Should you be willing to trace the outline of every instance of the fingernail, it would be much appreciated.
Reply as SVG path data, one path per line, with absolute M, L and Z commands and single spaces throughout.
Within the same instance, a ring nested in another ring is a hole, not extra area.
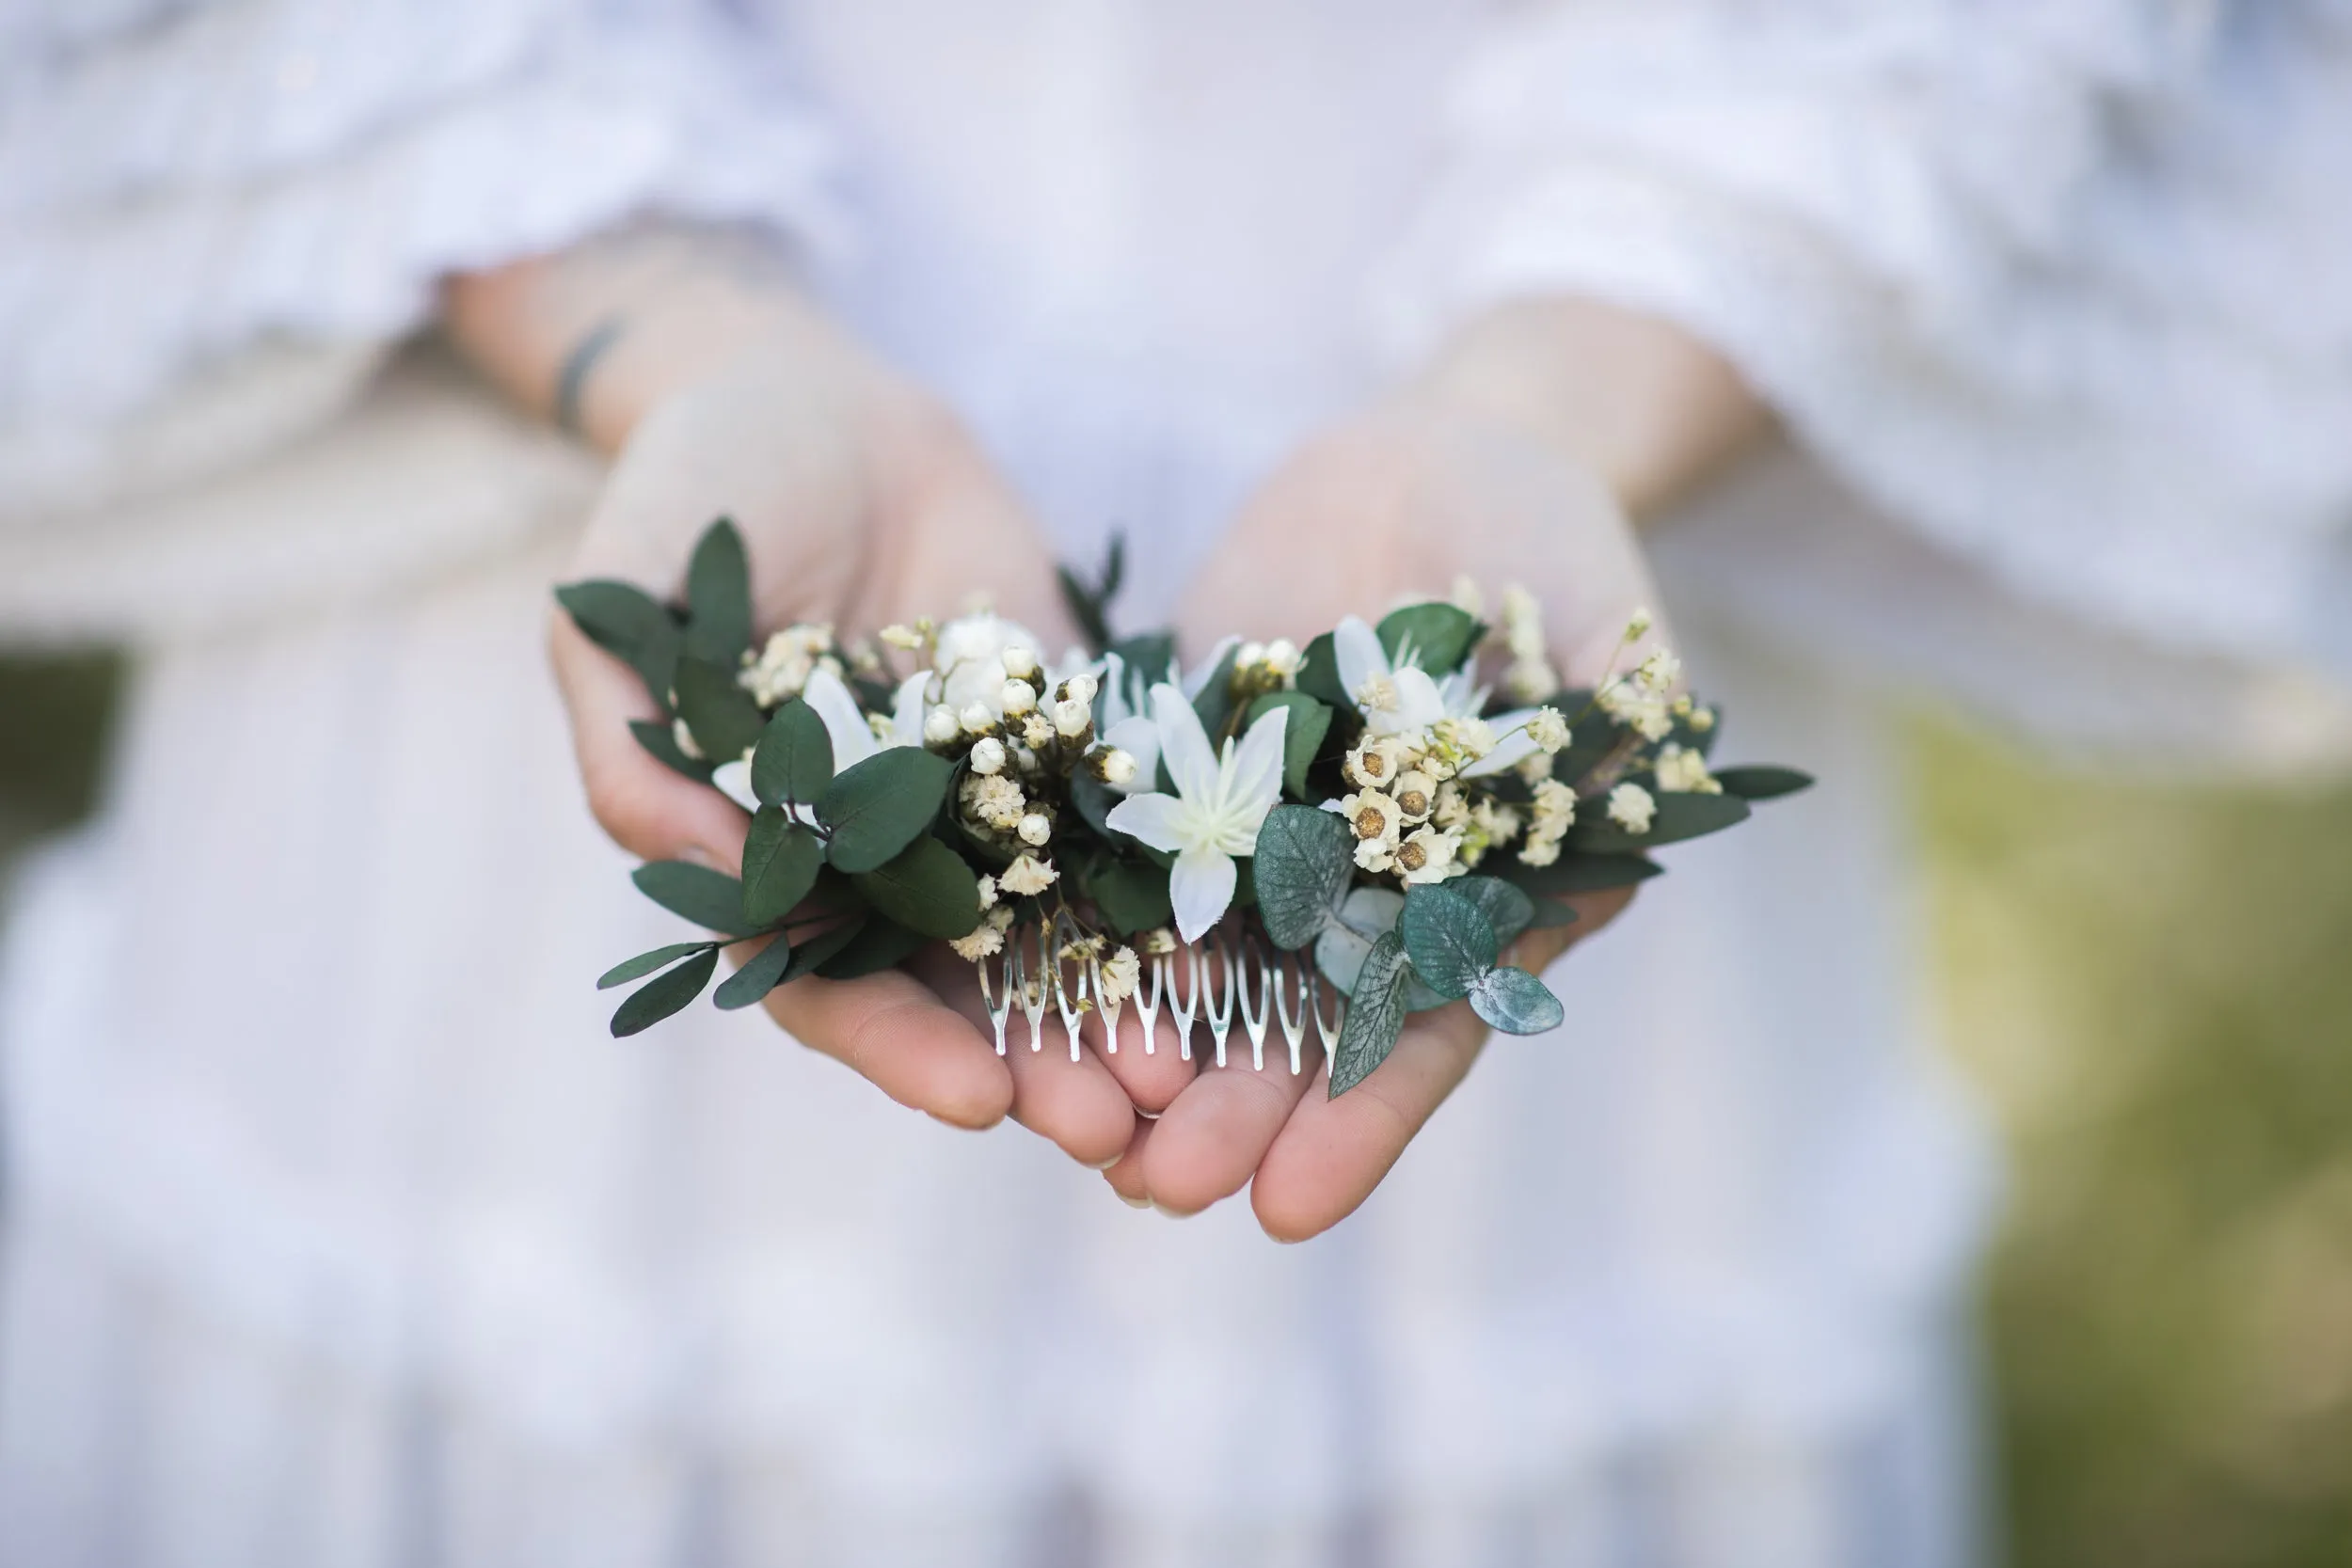
M 1189 1218 L 1195 1212 L 1178 1211 L 1162 1204 L 1155 1199 L 1148 1199 L 1150 1206 L 1160 1213 L 1169 1218 L 1179 1220 Z
M 1152 1208 L 1152 1204 L 1148 1197 L 1133 1196 L 1121 1193 L 1118 1195 L 1122 1202 L 1133 1209 L 1145 1210 Z
M 1118 1164 L 1126 1156 L 1123 1149 L 1099 1162 L 1081 1162 L 1089 1169 L 1099 1172 L 1107 1170 Z

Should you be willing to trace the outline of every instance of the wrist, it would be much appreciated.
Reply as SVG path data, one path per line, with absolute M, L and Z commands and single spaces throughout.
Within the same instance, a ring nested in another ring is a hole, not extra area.
M 1511 302 L 1467 324 L 1415 377 L 1414 393 L 1462 414 L 1503 426 L 1597 473 L 1629 515 L 1645 520 L 1704 483 L 1770 428 L 1770 416 L 1728 362 L 1670 323 L 1596 302 L 1566 297 Z

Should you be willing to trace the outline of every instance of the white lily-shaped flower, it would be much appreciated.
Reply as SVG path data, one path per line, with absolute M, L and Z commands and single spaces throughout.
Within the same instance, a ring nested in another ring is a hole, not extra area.
M 1161 747 L 1157 726 L 1148 715 L 1136 712 L 1129 701 L 1129 674 L 1123 659 L 1116 653 L 1105 654 L 1096 729 L 1103 743 L 1128 752 L 1137 764 L 1134 777 L 1126 784 L 1105 785 L 1116 793 L 1127 795 L 1155 790 Z
M 1436 679 L 1421 669 L 1410 646 L 1400 649 L 1400 657 L 1392 663 L 1374 628 L 1358 616 L 1344 618 L 1333 630 L 1333 649 L 1342 686 L 1357 702 L 1369 732 L 1375 736 L 1418 732 L 1444 719 L 1478 717 L 1489 689 L 1476 685 L 1470 666 Z M 1504 771 L 1537 749 L 1524 727 L 1536 710 L 1527 707 L 1486 720 L 1501 738 L 1493 750 L 1462 770 L 1460 777 L 1475 777 Z
M 1156 791 L 1133 794 L 1108 813 L 1107 824 L 1151 847 L 1176 855 L 1170 877 L 1170 896 L 1179 931 L 1186 942 L 1199 940 L 1225 914 L 1238 883 L 1235 858 L 1252 855 L 1259 828 L 1280 797 L 1287 708 L 1276 708 L 1255 721 L 1238 743 L 1229 738 L 1220 753 L 1213 750 L 1201 722 L 1178 686 L 1161 682 L 1151 692 L 1159 750 L 1177 791 L 1173 796 Z
M 833 753 L 834 770 L 837 774 L 890 747 L 922 745 L 925 693 L 931 672 L 920 672 L 902 681 L 895 692 L 893 712 L 887 722 L 888 736 L 879 736 L 841 678 L 820 667 L 811 673 L 801 695 L 824 724 Z M 747 810 L 756 812 L 760 805 L 752 787 L 749 756 L 724 764 L 714 770 L 711 783 Z

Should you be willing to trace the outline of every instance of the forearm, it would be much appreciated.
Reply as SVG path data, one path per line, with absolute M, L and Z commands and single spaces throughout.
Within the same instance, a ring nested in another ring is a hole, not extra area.
M 1561 296 L 1500 306 L 1469 325 L 1432 360 L 1416 384 L 1423 394 L 1529 433 L 1598 472 L 1633 517 L 1645 520 L 1703 483 L 1771 428 L 1771 415 L 1729 364 L 1704 344 L 1667 322 L 1590 300 Z
M 846 349 L 838 334 L 801 293 L 783 256 L 763 240 L 746 233 L 680 226 L 637 229 L 591 239 L 567 250 L 454 277 L 444 290 L 442 320 L 451 341 L 492 381 L 522 405 L 567 426 L 609 451 L 616 450 L 646 411 L 666 393 L 752 351 L 838 356 Z

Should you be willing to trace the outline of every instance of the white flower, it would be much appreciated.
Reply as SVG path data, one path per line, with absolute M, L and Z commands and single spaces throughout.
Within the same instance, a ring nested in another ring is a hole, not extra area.
M 1547 753 L 1555 753 L 1570 744 L 1571 733 L 1565 716 L 1553 708 L 1546 706 L 1535 709 L 1527 721 L 1527 733 L 1537 748 Z
M 830 742 L 836 775 L 888 748 L 923 745 L 925 726 L 923 690 L 929 676 L 920 673 L 908 677 L 898 689 L 892 716 L 879 724 L 871 722 L 839 675 L 820 667 L 808 675 L 801 695 L 823 723 Z M 714 770 L 712 783 L 748 810 L 756 811 L 759 804 L 750 784 L 750 752 Z
M 1649 654 L 1636 669 L 1636 677 L 1650 691 L 1661 693 L 1671 689 L 1680 674 L 1680 660 L 1668 650 L 1659 649 Z
M 1393 783 L 1404 764 L 1407 747 L 1398 737 L 1367 737 L 1346 754 L 1343 771 L 1349 781 L 1367 788 L 1387 788 Z
M 1033 847 L 1043 847 L 1052 837 L 1052 820 L 1042 814 L 1031 812 L 1025 815 L 1020 819 L 1016 832 L 1022 841 Z
M 1560 846 L 1563 833 L 1532 832 L 1518 852 L 1518 858 L 1524 865 L 1540 868 L 1557 863 L 1561 852 Z
M 1264 666 L 1274 674 L 1288 684 L 1295 679 L 1302 658 L 1301 650 L 1288 639 L 1277 639 L 1266 645 L 1263 656 Z
M 882 628 L 879 634 L 881 640 L 886 644 L 903 650 L 912 651 L 921 648 L 925 635 L 918 629 L 900 624 L 893 624 Z
M 1442 829 L 1459 830 L 1467 827 L 1471 819 L 1471 810 L 1468 796 L 1457 784 L 1445 784 L 1438 790 L 1433 814 L 1436 824 Z
M 1375 841 L 1392 847 L 1401 832 L 1402 814 L 1396 800 L 1383 792 L 1365 790 L 1343 798 L 1339 803 L 1340 811 L 1359 841 Z
M 1398 810 L 1405 820 L 1417 824 L 1426 819 L 1433 811 L 1438 782 L 1426 772 L 1415 769 L 1401 774 L 1396 781 L 1394 799 Z
M 1085 735 L 1092 723 L 1091 705 L 1070 697 L 1054 704 L 1053 718 L 1055 731 L 1064 738 L 1074 739 Z
M 1577 799 L 1572 788 L 1557 780 L 1547 779 L 1535 784 L 1533 794 L 1532 812 L 1536 832 L 1545 832 L 1554 823 L 1564 830 L 1574 823 Z
M 964 732 L 977 736 L 983 734 L 996 726 L 997 715 L 988 703 L 974 701 L 964 705 L 958 713 L 960 726 Z
M 961 958 L 975 962 L 1003 950 L 1004 934 L 1012 923 L 1012 911 L 1008 908 L 993 908 L 980 925 L 963 938 L 950 940 L 950 947 Z
M 1653 624 L 1652 612 L 1645 607 L 1640 607 L 1633 611 L 1629 619 L 1624 637 L 1624 641 L 1630 644 L 1647 633 Z
M 1014 830 L 1026 813 L 1026 800 L 1019 783 L 1000 773 L 987 776 L 967 776 L 961 790 L 963 800 L 973 816 L 989 827 L 1007 832 Z
M 1656 800 L 1647 790 L 1634 783 L 1623 783 L 1615 786 L 1609 795 L 1607 811 L 1610 819 L 1631 833 L 1640 834 L 1649 832 L 1656 809 Z
M 1723 786 L 1712 778 L 1703 755 L 1695 750 L 1669 744 L 1661 750 L 1654 764 L 1655 779 L 1660 792 L 1720 794 Z
M 1424 826 L 1404 839 L 1394 853 L 1394 863 L 1406 883 L 1430 883 L 1445 879 L 1453 867 L 1460 840 L 1456 834 Z
M 1113 788 L 1121 789 L 1133 784 L 1138 773 L 1137 762 L 1133 754 L 1116 745 L 1097 747 L 1090 754 L 1095 775 L 1101 782 Z
M 706 760 L 705 755 L 683 718 L 674 720 L 672 736 L 674 742 L 681 753 L 692 760 Z
M 1000 773 L 1009 758 L 1003 742 L 993 736 L 983 737 L 973 745 L 969 754 L 970 770 L 975 774 L 985 776 Z
M 1122 945 L 1100 965 L 1099 981 L 1101 1000 L 1107 1006 L 1123 1003 L 1136 991 L 1140 976 L 1139 958 L 1133 947 Z
M 1007 654 L 1018 648 L 1033 668 L 1043 653 L 1036 636 L 1016 623 L 985 612 L 951 621 L 938 629 L 934 655 L 935 670 L 942 686 L 933 697 L 962 713 L 971 704 L 982 705 L 992 720 L 1002 716 L 1000 705 L 1007 682 L 1012 674 L 1006 662 Z
M 1057 873 L 1049 862 L 1041 862 L 1027 853 L 1017 858 L 998 878 L 999 886 L 1005 891 L 1021 895 L 1033 895 L 1041 894 L 1057 879 Z
M 1393 666 L 1375 631 L 1358 616 L 1344 618 L 1333 631 L 1333 647 L 1341 687 L 1359 702 L 1369 734 L 1377 736 L 1424 729 L 1454 711 L 1475 712 L 1474 707 L 1451 709 L 1438 683 L 1410 661 Z
M 1039 671 L 1039 662 L 1034 648 L 1016 642 L 1006 645 L 999 657 L 1007 674 L 1013 679 L 1025 683 Z
M 929 745 L 945 746 L 954 741 L 961 733 L 961 724 L 954 710 L 942 705 L 931 707 L 925 716 L 923 727 L 923 738 Z
M 1035 689 L 1024 680 L 1009 679 L 1002 687 L 999 698 L 999 707 L 1006 717 L 1017 717 L 1032 710 L 1036 705 Z
M 1089 668 L 1071 675 L 1059 686 L 1059 694 L 1062 699 L 1090 705 L 1100 689 L 1099 683 Z
M 977 890 L 979 907 L 985 911 L 993 908 L 998 901 L 997 884 L 994 878 L 984 876 L 978 879 Z
M 1231 903 L 1238 878 L 1234 859 L 1253 853 L 1258 829 L 1280 797 L 1287 708 L 1276 708 L 1256 721 L 1237 744 L 1228 739 L 1221 754 L 1213 750 L 1202 724 L 1181 689 L 1162 682 L 1150 692 L 1160 750 L 1177 793 L 1137 792 L 1112 808 L 1108 825 L 1176 858 L 1171 873 L 1170 894 L 1180 931 L 1187 942 L 1197 940 L 1221 918 Z

